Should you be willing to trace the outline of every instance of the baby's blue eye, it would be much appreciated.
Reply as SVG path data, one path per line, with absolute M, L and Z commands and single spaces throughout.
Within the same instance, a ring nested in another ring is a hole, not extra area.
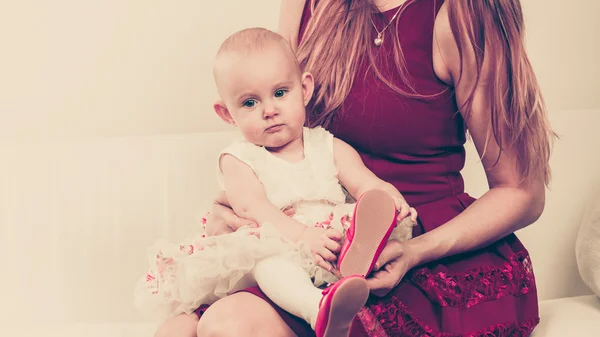
M 284 96 L 284 95 L 286 91 L 282 89 L 280 89 L 275 92 L 275 97 L 279 98 L 280 97 Z
M 246 107 L 251 108 L 255 106 L 256 102 L 255 100 L 251 99 L 244 101 L 243 105 Z

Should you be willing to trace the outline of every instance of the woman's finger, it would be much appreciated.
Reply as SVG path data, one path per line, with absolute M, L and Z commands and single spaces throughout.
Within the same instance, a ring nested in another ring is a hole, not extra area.
M 211 211 L 207 218 L 206 229 L 208 235 L 212 236 L 230 233 L 237 230 L 242 227 L 247 226 L 255 228 L 259 226 L 251 220 L 240 218 L 235 214 L 231 208 L 215 203 L 212 207 Z
M 223 210 L 224 206 L 217 204 L 213 204 L 212 211 L 208 214 L 207 219 L 205 226 L 206 233 L 210 236 L 215 236 L 230 233 L 234 231 L 231 227 L 229 227 L 223 217 L 223 213 L 228 210 Z
M 401 256 L 400 247 L 400 243 L 394 240 L 390 240 L 386 245 L 382 251 L 374 266 L 374 270 L 377 271 L 390 262 L 396 259 Z
M 236 215 L 231 208 L 218 204 L 213 206 L 213 210 L 211 213 L 213 221 L 220 223 L 221 226 L 227 226 L 235 231 L 242 227 L 246 226 L 257 227 L 257 224 L 253 221 L 241 218 Z
M 233 229 L 234 231 L 237 230 L 242 227 L 247 226 L 255 228 L 259 227 L 259 225 L 255 222 L 254 221 L 238 217 L 232 210 L 231 212 L 227 214 L 227 220 L 226 218 L 227 225 Z
M 393 283 L 394 283 L 392 275 L 386 270 L 375 272 L 371 276 L 366 279 L 367 285 L 372 293 L 378 296 L 385 296 L 393 287 Z
M 394 261 L 388 264 L 387 264 L 385 268 L 372 274 L 372 276 L 366 279 L 367 283 L 372 293 L 376 295 L 381 297 L 386 295 L 400 283 L 400 281 L 404 275 L 404 272 L 399 263 Z
M 217 195 L 214 201 L 214 203 L 225 206 L 229 208 L 231 208 L 231 206 L 229 202 L 226 194 L 225 191 L 220 191 Z

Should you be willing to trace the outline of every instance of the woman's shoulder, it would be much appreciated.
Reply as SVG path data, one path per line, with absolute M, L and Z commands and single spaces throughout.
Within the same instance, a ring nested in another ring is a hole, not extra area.
M 281 0 L 278 29 L 278 33 L 291 43 L 292 47 L 296 49 L 299 41 L 302 34 L 308 21 L 309 16 L 307 17 L 310 13 L 311 0 Z
M 447 2 L 444 2 L 441 6 L 436 16 L 434 23 L 433 46 L 433 65 L 436 76 L 442 81 L 450 86 L 454 82 L 454 78 L 457 74 L 455 65 L 460 64 L 459 53 L 458 47 L 450 23 Z

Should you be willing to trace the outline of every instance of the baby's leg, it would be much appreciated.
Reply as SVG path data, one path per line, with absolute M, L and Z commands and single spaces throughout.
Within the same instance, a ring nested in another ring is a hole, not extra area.
M 276 304 L 290 313 L 306 320 L 315 331 L 317 337 L 343 337 L 348 336 L 353 319 L 365 304 L 369 294 L 369 289 L 365 278 L 355 276 L 341 279 L 323 292 L 313 285 L 308 274 L 300 265 L 285 257 L 277 256 L 259 262 L 255 267 L 254 275 L 263 292 Z
M 196 337 L 197 326 L 199 320 L 198 316 L 194 313 L 190 314 L 181 314 L 177 316 L 170 319 L 161 325 L 153 337 Z
M 286 311 L 307 321 L 314 328 L 319 309 L 319 305 L 322 297 L 322 291 L 318 288 L 314 286 L 307 272 L 296 262 L 284 256 L 275 256 L 260 261 L 256 265 L 253 272 L 255 278 L 260 288 L 273 302 Z

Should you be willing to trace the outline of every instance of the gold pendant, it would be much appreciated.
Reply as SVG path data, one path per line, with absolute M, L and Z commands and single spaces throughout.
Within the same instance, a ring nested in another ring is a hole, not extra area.
M 377 39 L 376 37 L 374 40 L 374 42 L 375 46 L 380 47 L 383 42 L 383 37 L 382 33 L 378 33 Z

